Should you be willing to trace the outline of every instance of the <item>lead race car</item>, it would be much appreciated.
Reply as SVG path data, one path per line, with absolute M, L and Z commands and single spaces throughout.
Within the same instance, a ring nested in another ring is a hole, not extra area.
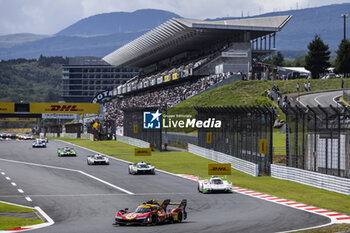
M 170 202 L 170 199 L 167 199 L 162 202 L 158 202 L 153 199 L 142 204 L 138 206 L 134 212 L 129 212 L 127 208 L 123 210 L 118 211 L 115 216 L 115 225 L 119 225 L 122 226 L 128 224 L 133 224 L 156 225 L 162 223 L 172 223 L 176 222 L 180 223 L 185 219 L 187 219 L 187 214 L 186 210 L 187 200 L 185 199 L 180 202 L 182 203 L 174 203 Z M 173 205 L 178 206 L 172 209 L 168 209 L 168 205 Z
M 204 193 L 204 194 L 208 193 L 221 192 L 227 192 L 232 193 L 232 183 L 227 181 L 226 178 L 222 177 L 221 177 L 211 176 L 213 177 L 206 178 L 200 177 L 198 180 L 198 191 Z
M 109 159 L 105 156 L 98 154 L 94 154 L 96 155 L 92 155 L 88 156 L 87 160 L 87 164 L 90 165 L 100 164 L 100 165 L 104 164 L 105 165 L 109 165 Z
M 75 150 L 72 148 L 66 147 L 64 148 L 58 148 L 57 151 L 59 157 L 66 156 L 77 156 L 77 154 Z
M 146 163 L 145 163 L 142 161 L 138 163 L 129 164 L 129 166 L 128 168 L 129 174 L 134 174 L 132 175 L 139 174 L 155 174 L 155 167 L 150 164 Z

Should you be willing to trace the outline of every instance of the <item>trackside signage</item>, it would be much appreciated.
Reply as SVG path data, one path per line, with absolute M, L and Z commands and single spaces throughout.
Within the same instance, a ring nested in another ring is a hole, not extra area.
M 231 175 L 231 164 L 229 163 L 217 163 L 213 164 L 208 164 L 208 175 Z
M 69 114 L 98 114 L 99 112 L 99 104 L 93 103 L 30 103 L 30 113 L 54 113 L 58 114 L 62 113 Z
M 134 155 L 137 156 L 150 156 L 151 154 L 151 148 L 135 148 L 134 151 Z
M 15 104 L 13 103 L 4 102 L 0 102 L 0 113 L 14 113 L 15 111 Z

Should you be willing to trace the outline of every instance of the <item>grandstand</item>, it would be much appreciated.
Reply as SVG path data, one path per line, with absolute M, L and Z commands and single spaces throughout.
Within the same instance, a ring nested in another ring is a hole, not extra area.
M 104 57 L 103 60 L 114 66 L 123 67 L 137 67 L 140 71 L 139 75 L 134 77 L 124 84 L 118 86 L 114 91 L 118 97 L 111 102 L 105 105 L 105 119 L 116 121 L 116 126 L 122 126 L 123 122 L 121 109 L 129 107 L 160 106 L 165 104 L 170 107 L 207 89 L 227 79 L 246 79 L 251 71 L 253 58 L 272 53 L 275 49 L 275 38 L 276 32 L 280 31 L 292 17 L 288 16 L 283 16 L 215 21 L 207 21 L 178 18 L 171 19 Z

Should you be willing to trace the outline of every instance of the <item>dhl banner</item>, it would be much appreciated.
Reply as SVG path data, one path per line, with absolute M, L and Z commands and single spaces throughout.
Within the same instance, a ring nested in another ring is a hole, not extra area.
M 172 80 L 174 80 L 178 79 L 178 73 L 173 73 L 172 76 Z
M 208 164 L 208 175 L 231 175 L 231 164 L 229 163 L 218 163 L 214 164 Z
M 169 75 L 165 75 L 164 78 L 164 82 L 168 82 L 169 80 Z
M 134 155 L 137 156 L 150 156 L 151 154 L 151 148 L 135 148 L 134 151 Z
M 15 121 L 30 122 L 35 122 L 36 120 L 36 118 L 0 118 L 0 121 Z
M 0 113 L 14 113 L 15 111 L 15 104 L 13 103 L 4 102 L 0 102 Z
M 98 114 L 99 112 L 99 104 L 93 103 L 30 103 L 30 113 L 60 113 L 81 114 Z

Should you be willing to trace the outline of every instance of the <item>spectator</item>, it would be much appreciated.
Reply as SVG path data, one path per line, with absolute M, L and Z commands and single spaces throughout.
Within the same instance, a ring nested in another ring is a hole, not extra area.
M 299 81 L 297 84 L 297 91 L 299 94 L 300 86 Z
M 344 86 L 344 79 L 342 77 L 341 82 L 341 87 L 343 90 Z
M 308 87 L 307 83 L 304 82 L 304 88 L 306 92 L 308 91 Z
M 311 91 L 311 84 L 309 80 L 308 83 L 308 91 Z

